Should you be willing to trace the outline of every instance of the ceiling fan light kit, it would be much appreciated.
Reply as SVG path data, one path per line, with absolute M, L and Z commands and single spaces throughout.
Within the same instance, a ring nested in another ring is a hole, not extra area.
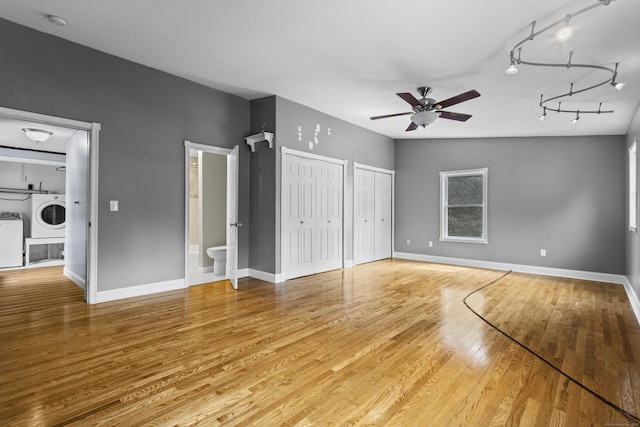
M 596 110 L 582 110 L 561 108 L 561 99 L 592 90 L 604 85 L 609 84 L 619 91 L 624 87 L 625 82 L 617 82 L 618 62 L 613 69 L 603 65 L 583 63 L 577 64 L 572 63 L 573 51 L 570 52 L 568 61 L 564 63 L 531 62 L 522 59 L 522 50 L 523 46 L 541 34 L 557 29 L 554 37 L 560 42 L 567 42 L 574 34 L 574 30 L 568 21 L 579 15 L 600 6 L 608 6 L 613 0 L 597 0 L 596 3 L 570 14 L 540 30 L 535 31 L 536 21 L 531 22 L 531 31 L 528 37 L 516 44 L 510 51 L 510 66 L 504 71 L 511 75 L 518 72 L 517 65 L 525 65 L 537 67 L 582 68 L 603 71 L 610 73 L 608 78 L 595 84 L 574 90 L 574 83 L 571 83 L 569 91 L 558 95 L 545 98 L 541 93 L 539 105 L 543 110 L 543 114 L 537 118 L 542 122 L 546 118 L 547 110 L 559 113 L 577 114 L 571 122 L 577 124 L 581 114 L 594 114 L 613 113 L 613 110 L 602 110 L 602 102 Z M 553 108 L 547 104 L 553 101 L 558 101 L 557 108 Z
M 464 122 L 473 116 L 467 114 L 444 111 L 442 110 L 448 107 L 481 96 L 477 91 L 471 90 L 439 102 L 432 98 L 426 96 L 432 91 L 432 87 L 424 86 L 416 89 L 422 98 L 419 100 L 410 93 L 407 92 L 395 94 L 412 106 L 413 111 L 369 117 L 374 120 L 406 115 L 411 115 L 411 122 L 405 131 L 412 131 L 421 126 L 424 128 L 440 118 Z

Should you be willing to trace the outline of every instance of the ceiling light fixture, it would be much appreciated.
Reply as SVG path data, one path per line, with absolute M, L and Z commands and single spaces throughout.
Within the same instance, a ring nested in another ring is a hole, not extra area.
M 68 22 L 66 19 L 59 16 L 53 15 L 47 15 L 48 20 L 53 24 L 57 25 L 58 26 L 64 27 L 66 26 Z
M 39 129 L 31 128 L 23 128 L 22 130 L 29 139 L 35 142 L 43 142 L 49 139 L 49 137 L 54 134 L 49 131 Z
M 580 110 L 577 110 L 576 117 L 572 120 L 571 121 L 572 124 L 576 125 L 578 122 L 580 118 L 580 116 L 579 118 Z
M 440 113 L 435 111 L 423 111 L 416 113 L 411 116 L 411 121 L 419 126 L 425 127 L 433 123 L 440 115 Z
M 538 118 L 539 121 L 545 121 L 547 113 L 546 111 L 546 107 L 543 107 L 543 111 L 542 116 L 541 114 Z
M 572 15 L 568 14 L 565 19 L 565 25 L 564 25 L 558 29 L 555 35 L 556 40 L 561 42 L 565 42 L 572 38 L 574 31 L 573 27 L 569 23 L 571 16 Z
M 516 64 L 539 67 L 554 67 L 566 69 L 575 68 L 585 68 L 591 70 L 610 73 L 607 79 L 594 84 L 590 84 L 574 90 L 574 83 L 572 83 L 568 92 L 545 98 L 543 93 L 540 97 L 539 107 L 543 108 L 542 115 L 537 118 L 543 122 L 546 117 L 547 110 L 559 113 L 565 113 L 576 114 L 576 118 L 571 121 L 576 124 L 581 114 L 590 114 L 613 113 L 613 110 L 602 110 L 600 104 L 597 110 L 593 109 L 561 109 L 561 99 L 592 90 L 604 85 L 609 84 L 619 91 L 625 86 L 625 82 L 617 82 L 618 63 L 612 68 L 600 64 L 576 63 L 572 62 L 574 51 L 570 52 L 568 60 L 562 63 L 542 62 L 538 61 L 534 62 L 522 59 L 522 46 L 533 40 L 540 34 L 551 31 L 556 31 L 556 39 L 562 42 L 569 40 L 573 35 L 573 28 L 569 24 L 570 20 L 596 7 L 609 5 L 612 0 L 598 0 L 597 2 L 574 13 L 568 14 L 563 18 L 539 30 L 536 30 L 536 21 L 532 22 L 529 36 L 519 42 L 511 49 L 509 60 L 511 65 L 504 71 L 508 74 L 513 74 L 517 72 Z M 558 108 L 552 108 L 547 105 L 552 101 L 558 101 Z

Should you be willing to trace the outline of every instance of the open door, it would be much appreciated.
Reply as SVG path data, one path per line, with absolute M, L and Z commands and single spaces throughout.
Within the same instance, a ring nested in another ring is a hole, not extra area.
M 238 260 L 238 228 L 242 226 L 238 221 L 238 157 L 239 149 L 237 144 L 228 156 L 227 154 L 227 218 L 228 222 L 226 238 L 227 245 L 226 266 L 227 277 L 234 289 L 238 290 L 238 280 L 237 276 Z

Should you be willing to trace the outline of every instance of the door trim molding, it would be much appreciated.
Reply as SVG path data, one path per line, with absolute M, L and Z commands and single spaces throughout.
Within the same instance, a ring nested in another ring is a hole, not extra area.
M 302 151 L 296 150 L 281 146 L 280 191 L 280 273 L 275 276 L 282 281 L 289 279 L 284 262 L 286 253 L 285 248 L 286 235 L 285 204 L 284 190 L 287 183 L 286 176 L 286 155 L 293 155 L 310 159 L 318 160 L 335 164 L 342 165 L 342 261 L 343 269 L 346 262 L 345 216 L 347 182 L 347 174 L 348 160 L 344 160 Z
M 232 154 L 232 149 L 228 148 L 197 143 L 185 139 L 184 144 L 185 149 L 184 160 L 184 176 L 185 180 L 184 187 L 184 210 L 185 214 L 184 233 L 184 241 L 185 245 L 184 250 L 184 274 L 185 276 L 181 286 L 183 288 L 187 288 L 190 286 L 189 275 L 189 206 L 189 186 L 190 178 L 189 174 L 190 168 L 190 151 L 195 150 L 213 154 L 218 154 L 228 156 Z
M 355 246 L 356 240 L 355 225 L 355 214 L 356 210 L 355 203 L 356 199 L 355 194 L 355 188 L 356 184 L 355 175 L 355 169 L 361 169 L 391 175 L 391 256 L 393 259 L 395 252 L 395 170 L 391 170 L 368 165 L 356 162 L 353 162 L 354 175 L 352 192 L 353 196 L 352 206 L 353 204 L 352 227 L 353 232 L 352 235 L 352 245 L 353 257 L 352 265 L 354 266 L 358 264 L 355 259 Z

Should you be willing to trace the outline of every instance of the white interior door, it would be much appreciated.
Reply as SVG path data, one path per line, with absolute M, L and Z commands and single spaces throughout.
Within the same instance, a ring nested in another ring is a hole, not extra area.
M 285 234 L 282 243 L 285 249 L 282 261 L 287 277 L 297 277 L 301 275 L 300 246 L 301 236 L 300 191 L 301 180 L 300 173 L 301 167 L 300 162 L 300 158 L 296 156 L 285 155 L 283 158 L 283 166 L 284 171 L 283 188 L 282 196 L 283 200 L 283 205 L 282 214 L 284 218 L 285 230 Z
M 227 224 L 226 240 L 227 244 L 226 265 L 226 274 L 234 289 L 238 289 L 238 279 L 237 275 L 238 263 L 238 228 L 242 226 L 238 221 L 238 157 L 239 149 L 237 144 L 227 156 Z
M 316 168 L 317 180 L 317 236 L 316 240 L 318 267 L 322 272 L 342 267 L 343 228 L 342 221 L 343 181 L 343 167 L 337 164 L 319 161 Z
M 375 220 L 374 247 L 374 256 L 375 260 L 390 258 L 392 255 L 392 246 L 391 242 L 392 230 L 392 175 L 375 171 L 375 210 L 374 214 Z
M 282 232 L 281 236 L 282 248 L 282 276 L 284 280 L 343 267 L 343 224 L 344 170 L 346 162 L 287 149 L 283 149 L 282 170 Z
M 354 168 L 354 175 L 354 262 L 357 264 L 373 261 L 375 258 L 374 246 L 375 220 L 375 208 L 374 204 L 375 192 L 375 172 L 359 168 Z

